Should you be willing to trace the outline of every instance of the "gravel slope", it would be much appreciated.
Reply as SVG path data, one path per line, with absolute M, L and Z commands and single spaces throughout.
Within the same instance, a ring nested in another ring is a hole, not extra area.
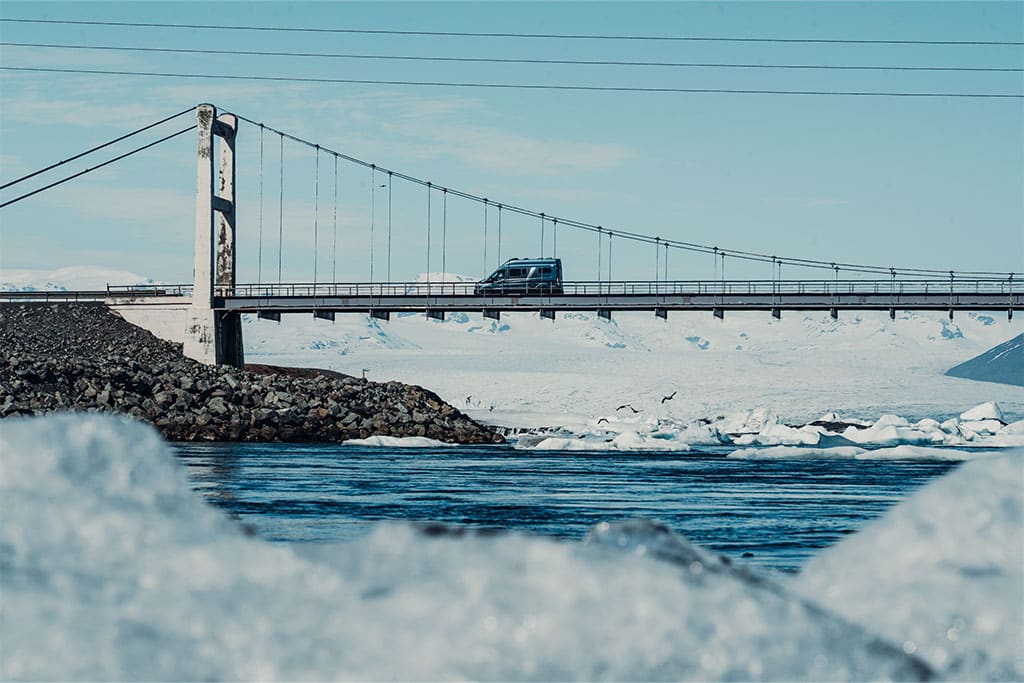
M 154 425 L 170 440 L 331 442 L 374 435 L 419 436 L 458 443 L 499 443 L 502 437 L 475 422 L 424 388 L 396 382 L 376 383 L 337 373 L 261 366 L 250 369 L 205 366 L 182 356 L 180 345 L 169 343 L 127 322 L 100 304 L 13 304 L 0 307 L 0 417 L 72 410 L 126 413 Z

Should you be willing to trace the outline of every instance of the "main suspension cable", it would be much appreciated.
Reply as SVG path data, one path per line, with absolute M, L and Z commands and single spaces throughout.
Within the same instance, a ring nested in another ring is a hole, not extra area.
M 70 176 L 14 198 L 0 204 L 0 208 L 8 206 L 79 177 L 150 148 L 195 129 L 195 124 L 191 126 L 152 142 L 120 155 L 100 164 L 83 170 Z
M 19 183 L 97 151 L 179 117 L 194 110 L 194 106 L 182 111 L 104 143 L 91 148 L 66 159 L 50 165 L 16 179 L 0 185 L 0 190 L 2 190 Z
M 675 249 L 718 256 L 725 255 L 747 261 L 770 263 L 772 255 L 737 249 L 726 249 L 679 240 L 660 238 L 662 242 Z M 850 263 L 838 263 L 844 270 L 855 273 L 888 275 L 890 267 Z M 785 257 L 786 261 L 793 265 L 807 268 L 832 270 L 832 263 L 820 260 L 791 257 Z M 938 276 L 946 277 L 948 270 L 916 268 L 897 268 L 902 274 L 915 277 Z M 615 235 L 632 241 L 655 244 L 655 236 L 619 229 L 615 229 Z M 599 233 L 603 230 L 599 226 L 581 221 L 559 217 L 559 222 L 572 228 Z M 541 213 L 514 205 L 499 204 L 499 220 L 503 211 L 510 211 L 523 216 L 540 218 Z M 431 183 L 422 179 L 392 170 L 394 177 L 415 184 L 428 187 L 428 207 Z M 482 203 L 485 198 L 463 191 L 447 188 L 445 192 L 464 199 Z M 1005 279 L 1005 273 L 990 271 L 962 271 L 959 275 L 967 275 Z M 341 158 L 356 165 L 371 167 L 371 163 L 339 152 L 333 152 Z M 272 131 L 296 142 L 310 146 L 315 144 L 301 138 L 267 127 Z M 260 124 L 239 114 L 239 119 L 254 125 Z M 428 236 L 429 232 L 429 214 L 428 210 Z

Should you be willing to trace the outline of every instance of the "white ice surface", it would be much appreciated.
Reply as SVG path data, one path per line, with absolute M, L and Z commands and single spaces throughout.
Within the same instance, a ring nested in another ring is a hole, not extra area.
M 1022 332 L 1024 322 L 995 315 L 965 314 L 951 322 L 939 315 L 901 313 L 894 322 L 884 313 L 865 313 L 832 320 L 825 314 L 786 314 L 778 321 L 763 313 L 730 313 L 721 321 L 703 313 L 673 313 L 666 322 L 646 313 L 617 313 L 611 323 L 585 313 L 562 314 L 553 322 L 529 314 L 504 314 L 498 322 L 474 313 L 451 314 L 441 323 L 417 314 L 395 314 L 390 321 L 371 321 L 364 315 L 340 315 L 334 324 L 302 315 L 285 316 L 280 324 L 248 318 L 244 327 L 247 360 L 272 364 L 323 367 L 376 380 L 396 380 L 425 386 L 478 420 L 513 427 L 563 427 L 571 432 L 583 432 L 594 419 L 632 416 L 684 425 L 699 418 L 745 416 L 749 423 L 727 431 L 758 432 L 773 414 L 779 424 L 802 424 L 835 410 L 849 420 L 874 422 L 880 415 L 895 413 L 911 420 L 956 418 L 972 406 L 996 400 L 1009 421 L 1024 418 L 1024 391 L 1017 387 L 943 376 L 944 370 Z
M 986 402 L 965 412 L 960 415 L 960 419 L 964 421 L 972 421 L 989 420 L 1004 421 L 1004 416 L 998 405 L 993 402 Z
M 62 680 L 907 680 L 928 676 L 927 668 L 902 650 L 767 581 L 757 580 L 656 527 L 600 525 L 589 545 L 513 535 L 432 537 L 404 525 L 383 525 L 359 541 L 337 546 L 299 546 L 270 543 L 248 535 L 190 491 L 184 471 L 150 427 L 109 416 L 61 416 L 4 420 L 0 435 L 0 592 L 0 678 Z M 983 578 L 1005 570 L 998 551 L 968 545 L 975 557 L 961 558 L 964 568 L 937 588 L 968 594 L 981 611 L 962 615 L 969 622 L 990 617 L 989 605 L 1005 596 L 1006 581 Z M 990 502 L 986 490 L 954 486 L 941 503 L 964 496 Z M 859 574 L 876 561 L 858 554 L 845 568 Z M 996 657 L 1011 634 L 997 635 Z
M 907 652 L 915 652 L 951 679 L 978 681 L 987 680 L 1024 681 L 1024 451 L 1018 451 L 969 463 L 947 476 L 928 484 L 879 520 L 810 560 L 796 582 L 803 593 L 900 643 Z
M 904 445 L 900 446 L 880 448 L 870 450 L 852 446 L 841 446 L 822 448 L 795 446 L 774 446 L 762 448 L 739 449 L 728 454 L 729 458 L 757 460 L 810 458 L 819 459 L 895 460 L 947 460 L 958 461 L 999 455 L 999 450 L 941 448 Z
M 385 447 L 412 448 L 417 447 L 448 447 L 456 445 L 424 437 L 396 437 L 384 435 L 378 435 L 362 439 L 352 439 L 341 442 L 346 445 L 351 445 Z
M 859 459 L 909 458 L 968 459 L 977 455 L 979 450 L 1024 446 L 1024 422 L 1005 424 L 996 420 L 965 422 L 952 418 L 943 422 L 928 418 L 912 423 L 905 418 L 894 415 L 884 415 L 874 422 L 862 422 L 846 427 L 840 434 L 820 425 L 807 425 L 799 428 L 780 424 L 775 413 L 760 409 L 726 415 L 712 421 L 706 420 L 683 424 L 669 418 L 646 417 L 641 414 L 613 415 L 592 420 L 570 436 L 563 429 L 554 433 L 513 436 L 517 448 L 539 450 L 646 450 L 685 451 L 694 446 L 758 446 L 770 448 L 736 450 L 733 457 L 752 458 L 793 457 L 855 457 Z M 832 412 L 830 421 L 841 425 L 847 423 L 837 414 Z M 962 453 L 952 448 L 969 449 Z

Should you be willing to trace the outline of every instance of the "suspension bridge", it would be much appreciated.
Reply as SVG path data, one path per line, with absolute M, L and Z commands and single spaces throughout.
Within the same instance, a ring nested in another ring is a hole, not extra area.
M 0 203 L 1 208 L 29 198 L 95 170 L 189 132 L 197 132 L 197 178 L 193 283 L 173 285 L 110 285 L 98 291 L 1 293 L 0 301 L 103 301 L 131 321 L 184 343 L 185 355 L 205 363 L 243 365 L 241 314 L 276 320 L 289 313 L 304 313 L 332 321 L 338 313 L 362 313 L 386 320 L 395 312 L 418 312 L 439 320 L 450 312 L 475 312 L 496 320 L 505 312 L 534 312 L 553 321 L 559 311 L 590 311 L 609 321 L 615 311 L 649 311 L 664 319 L 672 311 L 706 311 L 721 319 L 727 311 L 764 311 L 779 319 L 783 311 L 827 311 L 834 319 L 843 311 L 887 311 L 894 319 L 897 310 L 944 311 L 1005 311 L 1009 317 L 1024 305 L 1024 291 L 1015 273 L 971 272 L 846 263 L 766 254 L 689 242 L 585 222 L 496 201 L 373 164 L 233 113 L 219 113 L 213 104 L 200 104 L 0 186 L 0 191 L 195 111 L 196 123 L 89 168 Z M 473 282 L 453 282 L 448 276 L 448 203 L 456 201 L 478 206 L 484 275 L 503 260 L 503 229 L 510 216 L 536 223 L 539 256 L 583 258 L 580 235 L 586 235 L 596 261 L 596 279 L 565 281 L 558 293 L 475 293 Z M 312 281 L 290 282 L 283 277 L 285 164 L 285 141 L 311 149 L 314 156 Z M 349 164 L 369 173 L 368 280 L 338 282 L 338 163 Z M 258 132 L 259 150 L 257 281 L 239 282 L 236 142 L 241 122 Z M 425 231 L 425 275 L 418 281 L 392 280 L 394 244 L 409 246 L 408 236 L 393 234 L 393 191 L 397 181 L 420 188 L 425 212 L 419 226 Z M 274 226 L 264 213 L 266 137 L 278 141 L 277 279 L 264 277 L 265 228 Z M 651 250 L 652 279 L 615 279 L 616 245 L 629 244 Z M 715 277 L 707 280 L 679 280 L 670 278 L 670 254 L 697 254 L 713 260 Z M 727 263 L 759 262 L 771 266 L 772 279 L 731 279 L 726 277 Z M 813 278 L 782 278 L 783 268 L 815 273 Z M 384 190 L 385 220 L 377 221 L 378 190 Z M 321 265 L 321 243 L 331 244 L 329 260 Z M 333 171 L 321 173 L 322 158 Z M 575 237 L 567 252 L 567 232 Z M 321 228 L 320 216 L 331 215 Z M 440 226 L 434 221 L 440 204 Z

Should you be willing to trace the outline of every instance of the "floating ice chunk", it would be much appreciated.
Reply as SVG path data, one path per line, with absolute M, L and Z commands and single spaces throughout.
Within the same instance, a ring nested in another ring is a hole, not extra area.
M 642 529 L 604 534 L 624 544 L 575 544 L 520 536 L 430 535 L 407 525 L 379 525 L 366 537 L 344 545 L 288 546 L 250 537 L 191 492 L 183 470 L 150 427 L 102 416 L 66 416 L 4 421 L 0 436 L 0 543 L 1 641 L 0 679 L 93 680 L 654 680 L 924 680 L 934 676 L 927 664 L 890 643 L 770 583 L 724 569 L 676 536 Z
M 583 437 L 549 437 L 534 443 L 520 441 L 517 447 L 533 450 L 601 451 L 609 450 L 620 451 L 686 451 L 691 448 L 688 444 L 674 438 L 666 438 L 668 434 L 653 435 L 627 430 L 613 436 L 588 435 Z
M 767 446 L 784 444 L 789 445 L 817 445 L 820 439 L 821 430 L 814 427 L 795 428 L 776 423 L 769 423 L 756 435 L 756 442 Z
M 872 426 L 866 429 L 858 429 L 854 427 L 848 427 L 843 433 L 843 437 L 854 443 L 862 445 L 891 446 L 903 444 L 922 444 L 941 443 L 945 440 L 941 432 L 928 432 L 910 428 L 906 420 L 902 418 L 897 418 L 904 426 L 900 426 L 892 420 L 895 416 L 884 416 Z
M 610 442 L 616 449 L 625 451 L 636 450 L 650 450 L 683 451 L 689 450 L 689 444 L 670 438 L 663 438 L 668 435 L 663 433 L 659 438 L 652 435 L 644 435 L 631 431 L 623 431 Z
M 934 432 L 943 431 L 942 426 L 936 419 L 926 418 L 913 425 L 918 431 L 929 432 L 929 433 Z
M 973 680 L 1024 680 L 1024 454 L 1023 450 L 966 464 L 948 476 L 932 482 L 865 529 L 811 560 L 796 581 L 801 590 L 858 622 L 875 629 L 926 659 L 947 678 Z
M 1019 435 L 1024 434 L 1024 420 L 1019 420 L 1006 425 L 998 432 L 1002 435 Z
M 969 460 L 981 457 L 989 457 L 1000 454 L 996 451 L 968 448 L 967 449 L 945 448 L 909 445 L 905 445 L 867 450 L 863 453 L 857 456 L 857 459 L 868 460 L 888 460 L 911 459 L 942 460 L 958 461 Z
M 730 458 L 755 460 L 760 459 L 846 459 L 869 460 L 898 460 L 913 459 L 958 461 L 997 455 L 998 451 L 975 449 L 961 449 L 900 445 L 895 447 L 868 449 L 852 446 L 840 446 L 821 448 L 794 446 L 776 446 L 764 448 L 739 449 L 729 454 Z
M 873 426 L 880 427 L 890 426 L 901 427 L 908 427 L 910 425 L 907 419 L 903 417 L 891 414 L 884 414 L 876 420 Z
M 742 412 L 729 414 L 715 424 L 721 432 L 733 434 L 752 433 L 758 433 L 769 424 L 779 422 L 776 414 L 767 408 L 762 407 Z
M 998 433 L 993 436 L 985 438 L 982 442 L 984 446 L 991 447 L 1024 447 L 1024 420 L 1020 420 L 1009 424 L 1000 429 Z
M 959 425 L 961 432 L 965 434 L 970 433 L 977 435 L 990 435 L 995 434 L 1001 431 L 1005 425 L 1001 421 L 993 419 L 984 419 L 986 420 L 965 421 L 961 421 Z
M 989 401 L 981 404 L 961 414 L 959 418 L 963 421 L 996 420 L 1005 423 L 1004 416 L 1000 408 L 997 403 L 993 401 Z
M 677 431 L 676 439 L 691 445 L 720 445 L 723 441 L 724 437 L 715 426 L 708 424 L 694 423 L 690 423 L 685 425 Z
M 342 442 L 343 445 L 360 446 L 387 447 L 408 448 L 431 447 L 450 447 L 458 445 L 424 437 L 398 437 L 382 435 L 376 435 L 363 439 L 350 439 Z
M 781 445 L 764 448 L 753 448 L 741 449 L 734 451 L 727 456 L 731 458 L 756 460 L 761 459 L 788 459 L 805 458 L 818 459 L 822 458 L 853 459 L 865 452 L 865 449 L 854 446 L 819 448 Z
M 552 451 L 566 450 L 571 451 L 586 451 L 611 450 L 610 439 L 603 439 L 594 437 L 586 438 L 558 437 L 547 437 L 538 441 L 521 439 L 516 443 L 516 448 L 533 450 Z

